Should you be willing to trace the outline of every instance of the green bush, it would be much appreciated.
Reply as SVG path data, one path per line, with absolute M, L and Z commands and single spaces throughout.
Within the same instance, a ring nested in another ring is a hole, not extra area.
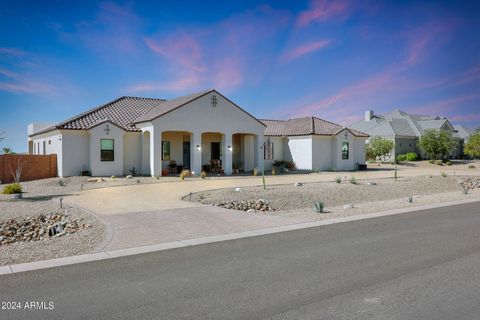
M 273 164 L 273 166 L 277 167 L 278 168 L 282 168 L 290 170 L 294 170 L 296 166 L 295 167 L 295 162 L 293 161 L 279 160 L 275 160 Z
M 6 185 L 3 190 L 3 194 L 21 194 L 22 192 L 22 186 L 18 183 L 14 183 L 12 184 Z
M 335 178 L 335 182 L 339 184 L 341 183 L 342 179 L 340 176 L 338 176 Z
M 418 159 L 418 155 L 417 154 L 413 152 L 410 152 L 406 154 L 406 160 L 409 161 L 416 161 Z
M 438 165 L 443 166 L 443 161 L 441 160 L 435 160 L 434 163 Z
M 353 175 L 350 179 L 350 183 L 353 184 L 357 184 L 357 180 Z
M 475 169 L 476 168 L 475 165 L 468 165 L 468 169 Z
M 447 178 L 447 174 L 445 172 L 441 172 L 441 176 L 445 178 L 446 176 Z
M 406 161 L 407 159 L 407 158 L 406 154 L 399 154 L 396 158 L 397 162 Z

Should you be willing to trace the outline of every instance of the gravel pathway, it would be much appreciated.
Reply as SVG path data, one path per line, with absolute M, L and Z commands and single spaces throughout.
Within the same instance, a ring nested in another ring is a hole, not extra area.
M 392 179 L 384 179 L 360 181 L 356 185 L 343 181 L 339 184 L 335 182 L 310 183 L 299 186 L 292 185 L 268 186 L 266 191 L 261 187 L 241 188 L 239 192 L 234 189 L 223 189 L 197 193 L 193 196 L 198 202 L 209 205 L 216 204 L 220 202 L 232 200 L 242 201 L 256 199 L 265 199 L 276 210 L 267 214 L 312 218 L 319 220 L 372 212 L 436 203 L 475 198 L 480 198 L 480 189 L 472 190 L 466 196 L 457 182 L 465 177 L 422 176 L 424 177 L 401 178 L 396 182 Z M 327 213 L 316 213 L 313 208 L 315 201 L 324 201 Z M 343 206 L 352 204 L 353 208 L 344 209 Z M 409 203 L 408 197 L 413 197 L 413 203 Z

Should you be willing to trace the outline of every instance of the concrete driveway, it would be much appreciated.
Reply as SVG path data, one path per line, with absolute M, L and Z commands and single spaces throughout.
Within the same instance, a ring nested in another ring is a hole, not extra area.
M 182 181 L 127 186 L 88 190 L 66 198 L 67 202 L 85 209 L 95 214 L 106 224 L 109 231 L 106 241 L 101 249 L 109 250 L 219 235 L 238 232 L 261 229 L 311 221 L 306 219 L 289 217 L 282 217 L 251 213 L 238 212 L 215 207 L 201 205 L 195 202 L 183 201 L 182 197 L 192 192 L 199 192 L 215 189 L 254 186 L 262 184 L 262 177 L 224 177 L 220 178 L 199 179 L 195 178 Z M 393 176 L 393 166 L 384 165 L 376 170 L 361 172 L 337 172 L 313 174 L 300 174 L 280 176 L 269 176 L 265 177 L 267 185 L 289 184 L 296 182 L 309 182 L 332 181 L 338 176 L 349 178 L 352 174 L 358 179 L 379 179 Z M 466 167 L 443 167 L 432 166 L 418 168 L 400 167 L 399 176 L 438 175 L 443 171 L 453 174 L 480 174 L 478 169 L 473 170 Z

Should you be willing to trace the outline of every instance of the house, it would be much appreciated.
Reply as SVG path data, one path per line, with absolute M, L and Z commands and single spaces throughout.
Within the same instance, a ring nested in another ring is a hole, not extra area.
M 371 110 L 365 111 L 364 119 L 350 125 L 351 128 L 364 132 L 372 136 L 379 136 L 394 141 L 394 149 L 388 158 L 393 159 L 398 155 L 413 152 L 422 155 L 417 146 L 419 139 L 425 131 L 431 129 L 447 131 L 457 142 L 457 148 L 452 152 L 451 157 L 456 158 L 463 156 L 463 145 L 468 136 L 468 130 L 460 133 L 450 122 L 447 118 L 443 117 L 412 114 L 407 113 L 398 109 L 392 111 L 383 115 L 377 115 Z
M 221 170 L 227 175 L 232 173 L 234 167 L 246 172 L 263 167 L 266 158 L 266 169 L 270 169 L 274 160 L 294 160 L 301 169 L 354 169 L 357 162 L 364 163 L 364 141 L 368 136 L 357 131 L 345 128 L 317 118 L 304 118 L 285 121 L 282 131 L 273 130 L 270 125 L 271 121 L 260 121 L 216 90 L 212 89 L 170 100 L 134 97 L 122 97 L 87 111 L 57 124 L 29 124 L 29 153 L 34 154 L 57 154 L 58 176 L 72 176 L 87 172 L 94 176 L 126 175 L 133 171 L 145 175 L 158 176 L 169 172 L 189 169 L 198 174 L 203 170 L 208 172 Z
M 365 164 L 365 142 L 369 135 L 316 117 L 306 117 L 290 119 L 285 121 L 281 120 L 260 120 L 267 125 L 265 132 L 266 146 L 272 143 L 273 151 L 273 157 L 265 157 L 265 167 L 268 171 L 272 167 L 274 160 L 283 160 L 294 161 L 297 168 L 301 169 L 316 170 L 356 170 L 359 164 Z

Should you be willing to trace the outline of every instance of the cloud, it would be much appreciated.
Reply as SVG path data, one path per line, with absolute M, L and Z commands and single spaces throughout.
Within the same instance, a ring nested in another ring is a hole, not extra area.
M 403 91 L 410 91 L 422 89 L 430 85 L 438 85 L 442 82 L 426 84 L 408 76 L 408 71 L 423 61 L 433 49 L 441 46 L 452 33 L 455 28 L 455 23 L 451 21 L 442 21 L 430 21 L 408 31 L 395 36 L 397 38 L 404 41 L 405 45 L 404 50 L 399 52 L 400 60 L 387 66 L 381 71 L 367 76 L 341 89 L 334 94 L 313 102 L 303 104 L 287 110 L 286 111 L 287 116 L 291 116 L 310 115 L 320 111 L 332 107 L 342 107 L 344 110 L 347 104 L 352 111 L 358 106 L 358 102 L 360 98 L 373 101 L 378 94 L 383 96 L 388 92 L 397 93 Z M 478 76 L 476 68 L 467 76 L 474 78 Z
M 433 102 L 426 105 L 417 106 L 415 107 L 409 108 L 406 110 L 411 110 L 417 113 L 433 114 L 437 115 L 442 114 L 446 114 L 452 111 L 459 112 L 458 107 L 464 103 L 468 101 L 474 100 L 476 99 L 480 100 L 480 93 L 475 93 L 473 94 L 468 94 L 451 98 L 446 99 Z
M 18 57 L 27 55 L 27 52 L 21 49 L 17 48 L 4 47 L 0 47 L 0 55 L 8 55 Z
M 23 74 L 15 72 L 0 67 L 0 91 L 3 91 L 13 93 L 28 93 L 32 94 L 41 93 L 51 93 L 55 91 L 55 88 L 51 85 L 41 81 L 34 80 L 32 76 L 27 74 Z
M 308 25 L 313 22 L 324 21 L 340 16 L 347 14 L 350 10 L 351 4 L 350 2 L 341 0 L 337 1 L 321 0 L 312 0 L 309 9 L 301 12 L 298 16 L 296 24 L 300 27 L 304 27 Z
M 287 52 L 282 55 L 281 59 L 285 61 L 289 61 L 297 59 L 305 55 L 325 48 L 330 44 L 330 40 L 318 40 L 320 41 L 315 41 L 307 43 L 301 46 L 295 48 Z
M 279 32 L 287 28 L 290 20 L 290 15 L 287 11 L 277 10 L 264 5 L 228 17 L 225 19 L 206 26 L 180 27 L 172 31 L 161 30 L 149 36 L 143 38 L 143 44 L 156 59 L 155 65 L 161 72 L 158 76 L 159 80 L 147 81 L 129 86 L 129 90 L 136 91 L 141 90 L 170 88 L 177 91 L 189 91 L 201 88 L 213 87 L 224 90 L 236 88 L 244 84 L 248 73 L 249 85 L 264 76 L 264 70 L 274 63 L 270 57 L 271 47 L 275 45 L 273 39 L 278 36 Z

